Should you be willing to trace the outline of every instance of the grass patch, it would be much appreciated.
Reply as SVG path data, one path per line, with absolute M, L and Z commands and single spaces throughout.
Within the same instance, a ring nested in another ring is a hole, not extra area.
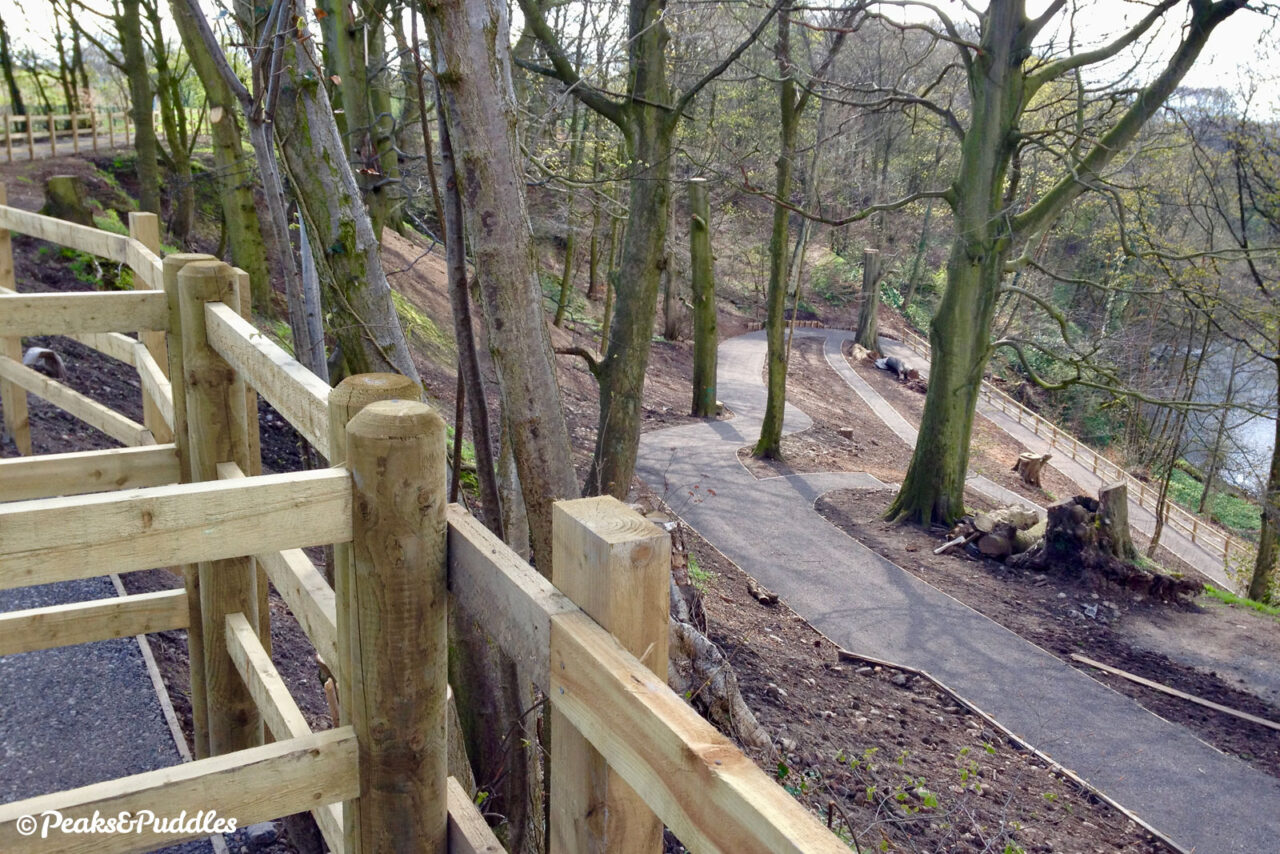
M 128 236 L 129 232 L 126 225 L 122 223 L 116 210 L 112 209 L 107 209 L 102 215 L 93 217 L 93 221 L 96 227 L 101 230 L 120 235 Z
M 1275 618 L 1280 618 L 1280 607 L 1263 603 L 1237 595 L 1209 584 L 1205 584 L 1205 590 L 1206 594 L 1228 605 L 1241 607 L 1250 609 L 1262 614 Z
M 1233 531 L 1249 535 L 1256 535 L 1260 528 L 1260 511 L 1255 503 L 1223 492 L 1218 492 L 1211 495 L 1210 506 L 1211 518 Z M 1203 489 L 1202 483 L 1181 469 L 1175 469 L 1170 481 L 1169 494 L 1176 503 L 1193 512 L 1198 508 Z

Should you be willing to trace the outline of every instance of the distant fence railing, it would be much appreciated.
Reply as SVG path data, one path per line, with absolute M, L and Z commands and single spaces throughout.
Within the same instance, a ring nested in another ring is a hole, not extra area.
M 129 112 L 113 110 L 92 110 L 83 112 L 17 115 L 13 114 L 0 115 L 0 129 L 3 133 L 3 149 L 7 162 L 14 162 L 14 150 L 26 147 L 28 159 L 34 159 L 39 156 L 80 153 L 84 148 L 97 152 L 102 141 L 115 148 L 117 140 L 126 145 L 132 137 Z M 153 117 L 158 137 L 164 138 L 164 127 L 157 112 Z
M 0 461 L 0 498 L 0 528 L 0 589 L 159 567 L 181 566 L 185 589 L 0 614 L 0 655 L 183 627 L 188 633 L 196 762 L 0 805 L 0 852 L 46 851 L 48 842 L 22 833 L 18 819 L 57 810 L 67 822 L 148 809 L 160 816 L 213 811 L 244 824 L 310 810 L 333 852 L 501 850 L 472 800 L 446 769 L 448 597 L 523 666 L 548 699 L 553 717 L 549 764 L 552 848 L 561 851 L 659 852 L 665 826 L 699 852 L 847 852 L 846 845 L 666 686 L 670 536 L 611 497 L 556 503 L 550 580 L 545 578 L 461 508 L 446 504 L 444 425 L 406 378 L 384 374 L 355 376 L 331 390 L 243 318 L 248 286 L 242 273 L 208 256 L 170 255 L 161 261 L 140 238 L 101 234 L 0 206 L 0 224 L 121 261 L 160 291 L 34 295 L 0 292 L 0 335 L 10 348 L 25 334 L 67 334 L 142 365 L 152 352 L 125 334 L 139 327 L 165 333 L 167 375 L 153 376 L 157 418 L 175 438 L 159 445 L 145 424 L 126 434 L 141 447 Z M 335 675 L 340 714 L 334 729 L 313 733 L 271 662 L 268 578 Z M 261 476 L 256 448 L 258 392 L 329 460 L 332 468 Z M 185 827 L 165 833 L 76 835 L 81 850 L 131 851 L 195 836 Z M 335 547 L 332 585 L 302 549 L 326 543 Z M 10 246 L 0 233 L 0 271 Z M 11 384 L 4 400 L 6 418 L 16 392 Z
M 980 398 L 1049 440 L 1050 446 L 1089 468 L 1091 472 L 1108 481 L 1122 481 L 1126 483 L 1131 499 L 1155 515 L 1159 506 L 1158 490 L 1082 443 L 1075 437 L 987 382 L 983 381 Z M 1251 571 L 1257 547 L 1223 531 L 1179 506 L 1170 499 L 1163 504 L 1163 523 L 1186 536 L 1195 544 L 1220 560 L 1228 577 L 1238 584 Z M 903 329 L 902 341 L 919 355 L 928 360 L 930 352 L 928 343 L 913 331 Z

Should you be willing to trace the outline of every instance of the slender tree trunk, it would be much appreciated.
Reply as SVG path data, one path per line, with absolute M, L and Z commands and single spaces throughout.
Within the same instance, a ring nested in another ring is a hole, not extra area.
M 778 37 L 776 55 L 780 73 L 779 92 L 779 155 L 776 162 L 774 214 L 769 250 L 770 265 L 766 299 L 767 315 L 765 324 L 767 345 L 767 399 L 760 435 L 753 452 L 756 457 L 777 459 L 781 454 L 781 443 L 786 397 L 785 304 L 788 291 L 789 229 L 790 210 L 784 205 L 790 201 L 798 121 L 794 68 L 790 55 L 790 8 L 783 10 L 778 19 Z
M 16 115 L 25 115 L 27 111 L 15 74 L 8 33 L 3 18 L 0 18 L 0 69 L 3 73 L 9 94 L 11 110 Z
M 1258 551 L 1247 592 L 1248 598 L 1265 603 L 1272 603 L 1275 592 L 1275 573 L 1277 554 L 1280 549 L 1280 418 L 1277 418 L 1271 463 L 1263 499 Z M 1276 361 L 1277 375 L 1280 378 L 1280 361 Z
M 141 25 L 140 0 L 121 0 L 121 13 L 116 21 L 129 88 L 131 107 L 130 112 L 134 122 L 134 147 L 137 157 L 137 171 L 139 182 L 139 205 L 143 211 L 160 214 L 160 188 L 157 141 L 152 110 L 153 93 L 150 81 L 150 64 L 147 60 Z
M 171 7 L 175 23 L 187 54 L 204 90 L 209 107 L 209 120 L 215 171 L 224 217 L 226 237 L 233 263 L 248 273 L 250 277 L 254 310 L 268 315 L 273 313 L 271 302 L 271 276 L 268 266 L 266 247 L 254 195 L 255 178 L 252 161 L 244 151 L 236 99 L 219 72 L 192 19 L 189 7 L 181 0 L 172 0 Z M 292 264 L 291 253 L 280 261 Z
M 576 496 L 577 490 L 570 455 L 570 443 L 546 324 L 524 193 L 524 177 L 515 146 L 516 113 L 507 54 L 509 32 L 505 4 L 495 1 L 437 0 L 426 11 L 441 100 L 456 161 L 459 189 L 464 202 L 464 225 L 472 245 L 491 354 L 497 370 L 504 414 L 509 421 L 517 468 L 529 518 L 533 555 L 540 572 L 549 573 L 551 549 L 551 506 L 553 501 Z
M 146 10 L 152 33 L 154 62 L 156 73 L 156 91 L 159 101 L 161 119 L 168 147 L 168 163 L 170 167 L 170 196 L 171 210 L 168 230 L 180 244 L 185 246 L 194 225 L 195 193 L 184 110 L 180 98 L 180 82 L 173 73 L 164 40 L 159 11 L 159 1 L 147 5 Z
M 691 287 L 693 308 L 694 348 L 692 415 L 706 417 L 717 415 L 717 350 L 718 344 L 714 273 L 714 257 L 712 252 L 709 227 L 710 211 L 708 190 L 705 179 L 694 179 L 689 182 Z
M 442 175 L 444 184 L 442 204 L 449 287 L 455 333 L 459 354 L 459 369 L 466 384 L 470 389 L 469 400 L 478 480 L 486 525 L 499 536 L 505 538 L 501 503 L 497 482 L 497 469 L 493 452 L 488 409 L 472 323 L 469 285 L 467 279 L 462 203 L 456 174 L 453 151 L 446 121 L 437 98 L 437 112 L 439 116 Z
M 1209 509 L 1212 489 L 1222 464 L 1223 449 L 1231 407 L 1234 397 L 1236 373 L 1239 367 L 1238 361 L 1241 349 L 1238 345 L 1233 351 L 1231 368 L 1213 444 L 1207 456 L 1202 493 L 1197 510 L 1198 515 L 1205 515 Z

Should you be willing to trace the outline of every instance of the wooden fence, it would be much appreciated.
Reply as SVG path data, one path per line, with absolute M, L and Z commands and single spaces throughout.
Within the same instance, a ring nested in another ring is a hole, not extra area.
M 3 151 L 7 162 L 13 162 L 15 149 L 27 151 L 27 159 L 79 153 L 83 150 L 98 151 L 104 141 L 110 149 L 118 144 L 127 145 L 132 138 L 129 112 L 112 110 L 94 110 L 64 114 L 0 115 L 0 129 L 3 133 Z M 164 127 L 157 113 L 153 120 L 160 139 L 164 137 Z M 192 113 L 198 126 L 201 114 Z
M 1082 443 L 1076 438 L 984 380 L 980 390 L 981 399 L 1048 440 L 1051 447 L 1085 466 L 1105 481 L 1123 481 L 1127 485 L 1130 498 L 1155 515 L 1159 506 L 1159 492 L 1157 488 L 1133 476 L 1129 472 Z M 1251 569 L 1256 553 L 1256 547 L 1225 532 L 1215 525 L 1167 500 L 1162 508 L 1164 524 L 1186 536 L 1195 544 L 1221 560 L 1228 577 L 1239 584 Z M 903 330 L 902 342 L 925 359 L 929 359 L 929 345 L 924 339 L 908 330 Z
M 57 809 L 69 820 L 149 809 L 161 817 L 212 809 L 243 824 L 310 810 L 333 851 L 498 851 L 498 843 L 446 764 L 446 609 L 449 598 L 522 665 L 549 700 L 553 718 L 550 764 L 551 835 L 557 852 L 659 852 L 664 824 L 698 852 L 843 852 L 847 847 L 665 685 L 670 541 L 666 534 L 612 498 L 557 503 L 551 580 L 539 574 L 460 507 L 446 504 L 444 425 L 401 376 L 363 374 L 330 389 L 244 320 L 245 276 L 206 255 L 157 256 L 146 238 L 155 221 L 135 216 L 130 237 L 105 234 L 0 206 L 0 228 L 17 230 L 124 263 L 135 271 L 138 292 L 32 295 L 13 293 L 8 234 L 0 238 L 0 315 L 6 420 L 27 390 L 108 424 L 103 413 L 60 384 L 19 371 L 21 335 L 67 334 L 136 367 L 152 403 L 150 424 L 112 420 L 125 449 L 0 460 L 0 589 L 158 567 L 182 567 L 184 589 L 0 614 L 0 654 L 180 628 L 189 632 L 196 761 L 0 806 L 0 851 L 48 851 L 49 842 L 20 834 L 18 818 Z M 341 713 L 334 729 L 312 733 L 270 660 L 269 579 L 336 676 Z M 256 394 L 261 394 L 327 458 L 331 468 L 262 476 L 257 455 Z M 57 839 L 60 850 L 132 851 L 188 837 L 179 830 L 168 834 L 84 834 Z M 302 549 L 334 543 L 335 577 L 332 587 Z M 163 355 L 126 334 L 139 329 L 162 335 Z

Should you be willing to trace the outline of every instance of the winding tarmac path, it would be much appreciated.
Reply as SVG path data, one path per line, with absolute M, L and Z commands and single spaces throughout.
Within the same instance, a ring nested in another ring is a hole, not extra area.
M 734 413 L 732 420 L 689 424 L 643 435 L 637 472 L 690 525 L 749 574 L 782 596 L 790 607 L 842 647 L 927 671 L 1022 738 L 1106 793 L 1189 852 L 1254 854 L 1276 850 L 1280 833 L 1280 781 L 1210 747 L 1184 728 L 1164 720 L 896 566 L 827 523 L 812 507 L 819 495 L 837 488 L 877 488 L 884 485 L 867 474 L 830 473 L 757 479 L 738 462 L 737 450 L 758 438 L 765 400 L 763 332 L 723 341 L 719 350 L 718 396 Z M 853 333 L 805 329 L 797 335 L 824 337 L 829 354 Z M 788 405 L 785 422 L 787 433 L 807 429 L 812 422 L 802 411 Z

